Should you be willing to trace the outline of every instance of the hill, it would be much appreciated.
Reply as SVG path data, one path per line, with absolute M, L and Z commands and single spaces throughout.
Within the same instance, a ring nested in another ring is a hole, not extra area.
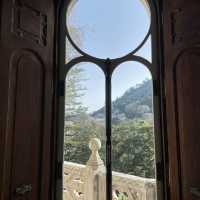
M 152 108 L 152 82 L 151 80 L 147 80 L 142 83 L 128 89 L 123 95 L 112 102 L 112 119 L 113 123 L 116 123 L 129 120 L 136 119 L 144 119 L 151 120 L 153 119 Z M 92 117 L 99 121 L 104 120 L 105 112 L 105 107 L 102 107 L 102 108 L 92 113 L 91 116 Z

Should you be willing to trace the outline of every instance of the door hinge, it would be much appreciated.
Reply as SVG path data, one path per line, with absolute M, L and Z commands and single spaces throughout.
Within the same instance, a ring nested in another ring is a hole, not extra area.
M 32 192 L 32 185 L 30 184 L 24 184 L 19 186 L 18 186 L 15 191 L 16 194 L 22 196 L 28 193 Z
M 160 82 L 157 80 L 153 80 L 153 92 L 154 96 L 160 96 Z
M 61 161 L 57 163 L 57 179 L 62 179 L 63 175 L 63 161 L 62 163 Z
M 159 163 L 156 163 L 156 176 L 158 181 L 163 181 L 164 179 L 164 168 L 162 163 L 161 162 L 157 162 Z
M 59 98 L 60 97 L 64 97 L 65 93 L 65 81 L 64 80 L 60 80 L 58 83 L 58 91 L 57 89 L 58 93 Z
M 162 10 L 161 17 L 161 22 L 163 26 L 164 24 L 164 14 Z

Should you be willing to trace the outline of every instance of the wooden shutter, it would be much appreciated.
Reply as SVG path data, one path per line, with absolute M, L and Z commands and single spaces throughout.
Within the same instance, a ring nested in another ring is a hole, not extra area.
M 52 118 L 53 96 L 53 80 L 55 67 L 54 62 L 54 13 L 53 0 L 1 0 L 0 43 L 0 153 L 0 160 L 0 200 L 31 200 L 48 199 L 50 180 L 50 139 L 52 132 Z M 23 187 L 31 191 L 21 195 L 17 194 L 16 190 L 18 187 L 18 194 Z
M 164 0 L 163 3 L 164 45 L 165 73 L 165 86 L 166 100 L 167 122 L 169 160 L 170 195 L 172 200 L 196 200 L 200 198 L 200 161 L 199 157 L 200 149 L 200 19 L 200 0 L 194 0 L 187 1 L 183 0 Z

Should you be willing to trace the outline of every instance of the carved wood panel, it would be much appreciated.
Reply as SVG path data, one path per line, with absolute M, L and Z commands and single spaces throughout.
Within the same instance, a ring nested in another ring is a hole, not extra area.
M 178 45 L 186 43 L 193 44 L 196 42 L 200 42 L 199 38 L 200 36 L 200 31 L 198 31 L 200 28 L 200 20 L 198 20 L 199 16 L 199 8 L 200 7 L 196 6 L 188 5 L 190 6 L 174 8 L 171 13 L 171 37 L 173 45 Z M 187 28 L 190 27 L 190 29 Z
M 47 16 L 43 13 L 38 10 L 35 9 L 26 4 L 21 2 L 18 0 L 14 0 L 13 4 L 12 17 L 13 18 L 12 23 L 12 32 L 18 36 L 25 39 L 31 40 L 36 43 L 45 46 L 47 41 Z
M 195 200 L 200 198 L 196 196 L 192 193 L 193 188 L 198 188 L 200 185 L 200 176 L 196 173 L 199 171 L 200 167 L 199 153 L 200 147 L 200 125 L 199 121 L 200 111 L 200 95 L 199 91 L 200 81 L 199 75 L 200 77 L 200 48 L 193 48 L 193 49 L 185 51 L 178 59 L 175 72 L 176 88 L 175 92 L 176 100 L 177 112 L 176 110 L 177 118 L 177 129 L 179 141 L 180 158 L 180 162 L 181 168 L 180 167 L 181 175 L 180 180 L 182 188 L 182 200 Z
M 13 142 L 12 147 L 12 170 L 11 174 L 12 188 L 12 199 L 21 199 L 21 197 L 16 194 L 16 188 L 24 184 L 31 185 L 33 191 L 26 195 L 25 195 L 24 199 L 39 199 L 40 177 L 41 169 L 40 169 L 42 160 L 41 159 L 42 136 L 43 128 L 43 112 L 44 82 L 44 67 L 40 60 L 32 53 L 26 51 L 16 57 L 14 57 L 12 62 L 10 71 L 11 75 L 10 84 L 10 96 L 9 100 L 10 104 L 9 120 L 10 122 L 9 127 L 13 127 L 10 130 L 12 137 Z
M 50 196 L 53 192 L 51 178 L 51 159 L 54 152 L 54 146 L 51 147 L 51 140 L 54 145 L 53 137 L 55 137 L 53 130 L 54 88 L 54 79 L 56 74 L 54 38 L 55 39 L 54 31 L 55 17 L 54 13 L 55 9 L 53 0 L 2 0 L 1 2 L 0 53 L 0 60 L 1 64 L 0 71 L 0 158 L 0 200 L 25 200 L 35 200 L 50 199 Z M 24 184 L 31 185 L 31 191 L 23 196 L 16 195 L 16 188 Z
M 200 131 L 199 122 L 199 107 L 200 109 L 198 88 L 200 84 L 198 78 L 200 60 L 198 47 L 200 43 L 200 39 L 199 35 L 200 31 L 200 21 L 196 19 L 200 18 L 200 1 L 196 0 L 187 1 L 181 0 L 167 0 L 163 2 L 163 13 L 164 45 L 163 49 L 164 53 L 164 76 L 166 107 L 166 125 L 168 137 L 169 173 L 169 184 L 168 186 L 171 200 L 193 200 L 198 198 L 191 193 L 190 189 L 199 183 L 199 176 L 197 176 L 200 166 L 197 157 L 198 157 L 197 148 L 200 152 L 200 139 L 197 133 Z M 196 163 L 196 166 L 192 165 Z

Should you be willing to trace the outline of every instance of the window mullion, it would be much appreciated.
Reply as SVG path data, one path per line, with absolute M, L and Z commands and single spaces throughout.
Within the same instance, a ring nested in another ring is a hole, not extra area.
M 107 72 L 106 75 L 106 184 L 106 200 L 112 200 L 112 157 L 111 153 L 112 149 L 111 137 L 112 131 L 112 126 L 111 124 L 112 120 L 111 111 L 112 107 L 111 90 L 111 73 L 109 69 L 110 67 L 110 62 L 107 62 L 106 65 Z

